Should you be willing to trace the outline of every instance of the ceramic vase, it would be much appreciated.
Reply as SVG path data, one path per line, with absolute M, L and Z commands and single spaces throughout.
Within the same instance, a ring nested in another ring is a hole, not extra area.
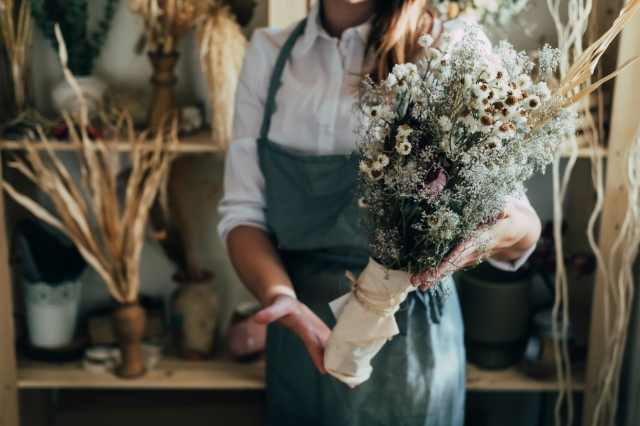
M 107 88 L 107 83 L 100 79 L 93 76 L 81 76 L 75 78 L 86 101 L 89 117 L 94 117 L 98 112 L 102 104 L 104 94 Z M 51 94 L 53 105 L 57 113 L 62 113 L 62 111 L 66 111 L 72 114 L 78 112 L 79 106 L 77 96 L 73 89 L 64 78 L 53 87 Z
M 467 350 L 467 360 L 485 369 L 501 369 L 518 362 L 521 356 L 528 328 L 530 318 L 529 309 L 531 274 L 525 267 L 516 272 L 508 272 L 497 270 L 486 262 L 474 269 L 460 274 L 460 301 L 465 328 L 465 342 Z
M 218 311 L 218 300 L 217 295 L 210 287 L 213 277 L 212 272 L 205 272 L 201 280 L 177 280 L 179 286 L 173 294 L 171 300 L 171 325 L 174 342 L 179 349 L 182 357 L 191 360 L 200 360 L 209 358 L 213 353 Z
M 157 130 L 164 120 L 166 126 L 169 126 L 172 118 L 176 117 L 178 113 L 175 103 L 174 96 L 174 87 L 177 83 L 177 79 L 173 73 L 179 57 L 179 53 L 163 54 L 159 54 L 149 53 L 149 58 L 153 68 L 153 75 L 151 79 L 153 86 L 153 97 L 151 109 L 149 116 L 149 127 L 153 130 Z
M 126 304 L 118 304 L 113 314 L 113 330 L 121 349 L 121 362 L 116 371 L 117 375 L 124 378 L 135 378 L 144 375 L 146 371 L 142 359 L 141 342 L 144 334 L 146 323 L 146 314 L 144 310 L 137 302 Z
M 29 341 L 34 347 L 48 349 L 63 348 L 72 342 L 76 327 L 81 286 L 80 282 L 66 282 L 55 285 L 44 283 L 33 283 L 23 279 L 23 285 Z

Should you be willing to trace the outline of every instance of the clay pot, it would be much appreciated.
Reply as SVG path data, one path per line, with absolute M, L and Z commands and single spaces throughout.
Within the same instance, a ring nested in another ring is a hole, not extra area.
M 174 86 L 178 82 L 173 72 L 179 57 L 179 53 L 165 54 L 157 54 L 149 53 L 149 58 L 153 68 L 153 75 L 151 79 L 154 88 L 152 105 L 149 117 L 149 127 L 153 130 L 157 130 L 161 124 L 165 119 L 165 126 L 170 126 L 172 119 L 178 116 L 178 111 L 175 105 L 174 96 Z
M 180 286 L 173 294 L 171 300 L 171 323 L 174 342 L 179 349 L 183 358 L 190 360 L 202 360 L 211 357 L 213 351 L 218 312 L 218 299 L 216 293 L 209 287 L 213 279 L 213 274 L 207 271 L 203 273 L 202 279 L 196 281 L 190 280 L 176 280 Z
M 113 325 L 114 333 L 121 348 L 122 357 L 122 361 L 120 365 L 116 370 L 117 375 L 124 378 L 135 378 L 146 374 L 142 359 L 141 342 L 144 334 L 146 323 L 146 314 L 144 309 L 136 302 L 128 304 L 118 304 L 113 315 Z

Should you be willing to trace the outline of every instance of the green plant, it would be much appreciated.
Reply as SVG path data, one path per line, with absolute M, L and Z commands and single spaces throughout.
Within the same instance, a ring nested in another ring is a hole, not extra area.
M 95 59 L 99 56 L 107 36 L 119 0 L 107 0 L 102 18 L 98 23 L 98 29 L 89 35 L 87 28 L 88 13 L 87 0 L 30 0 L 32 15 L 37 25 L 51 43 L 54 50 L 58 52 L 58 43 L 55 36 L 54 25 L 58 23 L 67 46 L 68 52 L 68 67 L 75 76 L 86 76 L 92 73 Z

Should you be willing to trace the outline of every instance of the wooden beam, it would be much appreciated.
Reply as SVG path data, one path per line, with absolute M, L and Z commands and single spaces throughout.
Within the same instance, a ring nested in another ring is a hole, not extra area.
M 640 64 L 636 63 L 616 78 L 612 108 L 611 125 L 606 173 L 604 208 L 602 216 L 600 234 L 600 247 L 604 259 L 608 261 L 612 246 L 618 236 L 627 208 L 627 193 L 624 186 L 624 174 L 627 169 L 627 148 L 637 130 L 640 107 L 639 85 L 636 78 L 640 73 Z M 604 305 L 604 278 L 599 270 L 596 280 L 592 308 L 583 416 L 583 426 L 591 426 L 599 375 L 603 359 L 605 342 Z M 620 64 L 632 57 L 640 54 L 640 14 L 636 14 L 621 33 L 617 63 Z
M 301 20 L 307 15 L 309 3 L 308 0 L 269 0 L 268 5 L 268 27 L 285 28 L 294 23 Z
M 17 370 L 15 348 L 11 283 L 8 256 L 8 242 L 6 228 L 4 202 L 4 193 L 0 197 L 0 426 L 19 426 L 18 403 Z M 0 154 L 0 176 L 2 176 L 2 158 Z

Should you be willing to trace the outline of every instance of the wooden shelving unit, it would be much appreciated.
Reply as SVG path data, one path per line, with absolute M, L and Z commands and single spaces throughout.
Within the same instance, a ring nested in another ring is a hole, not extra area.
M 41 363 L 17 360 L 14 345 L 11 284 L 8 261 L 6 227 L 0 225 L 0 426 L 19 426 L 18 389 L 54 388 L 147 389 L 220 389 L 233 390 L 250 389 L 259 390 L 264 388 L 264 363 L 245 365 L 223 358 L 201 363 L 192 363 L 170 358 L 164 359 L 156 369 L 143 378 L 132 380 L 122 380 L 110 375 L 99 376 L 86 372 L 77 363 L 65 364 Z M 600 155 L 608 157 L 604 206 L 600 232 L 600 247 L 603 258 L 608 259 L 612 245 L 619 233 L 626 209 L 627 200 L 624 188 L 626 150 L 638 126 L 637 122 L 640 100 L 636 93 L 638 86 L 634 79 L 640 71 L 640 65 L 636 64 L 618 77 L 612 103 L 609 148 L 600 150 Z M 603 360 L 605 328 L 604 279 L 598 274 L 594 290 L 586 374 L 574 374 L 574 390 L 584 392 L 583 426 L 591 425 L 593 407 Z M 471 391 L 554 391 L 559 388 L 554 380 L 537 380 L 527 377 L 518 366 L 499 371 L 484 371 L 472 365 L 467 365 L 467 389 Z M 277 16 L 282 25 L 300 18 L 310 2 L 306 0 L 270 0 L 270 24 Z M 634 17 L 621 34 L 618 60 L 620 64 L 640 53 L 640 15 Z M 204 132 L 184 138 L 177 150 L 187 153 L 200 153 L 215 152 L 209 142 L 209 134 Z M 0 156 L 3 150 L 21 149 L 20 141 L 0 141 Z M 5 223 L 4 198 L 0 196 L 0 224 Z M 71 145 L 60 142 L 53 145 L 56 150 L 72 150 Z M 578 157 L 587 158 L 591 156 L 589 149 L 581 148 L 578 152 Z M 125 142 L 114 145 L 120 151 L 129 151 L 130 145 Z M 603 2 L 601 7 L 610 7 Z
M 225 357 L 208 361 L 193 362 L 172 358 L 164 358 L 156 368 L 140 379 L 132 380 L 123 380 L 111 374 L 97 374 L 88 372 L 78 363 L 48 363 L 20 360 L 18 364 L 18 373 L 17 386 L 21 389 L 56 388 L 112 389 L 154 389 L 231 390 L 262 390 L 265 386 L 265 364 L 261 361 L 249 364 L 242 364 Z M 483 370 L 472 364 L 467 364 L 467 390 L 472 391 L 554 391 L 558 389 L 555 379 L 537 380 L 526 375 L 519 366 L 513 366 L 503 370 Z M 584 390 L 584 375 L 577 375 L 574 380 L 574 391 Z

